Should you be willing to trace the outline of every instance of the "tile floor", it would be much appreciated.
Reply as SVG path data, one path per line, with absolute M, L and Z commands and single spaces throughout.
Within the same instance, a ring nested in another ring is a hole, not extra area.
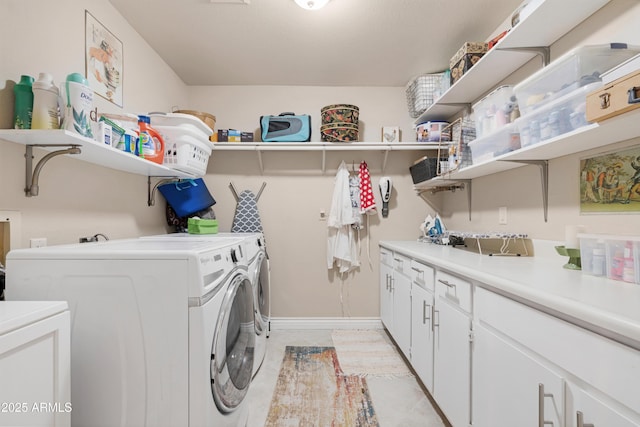
M 378 417 L 380 427 L 440 427 L 444 425 L 420 386 L 414 376 L 404 378 L 368 378 L 367 380 L 373 405 Z M 273 330 L 268 340 L 266 357 L 260 370 L 252 382 L 248 396 L 250 409 L 248 427 L 263 427 L 267 416 L 273 391 L 275 387 L 286 345 L 303 346 L 332 346 L 331 330 Z

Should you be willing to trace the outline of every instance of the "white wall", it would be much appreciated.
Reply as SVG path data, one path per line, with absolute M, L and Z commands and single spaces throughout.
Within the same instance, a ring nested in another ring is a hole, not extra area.
M 97 96 L 94 103 L 99 112 L 118 113 L 122 112 L 141 113 L 151 111 L 170 111 L 171 106 L 184 103 L 187 95 L 185 85 L 177 76 L 106 0 L 3 0 L 0 4 L 0 128 L 12 128 L 13 100 L 12 87 L 23 73 L 37 78 L 39 72 L 50 72 L 58 84 L 73 72 L 85 73 L 84 44 L 85 8 L 123 42 L 124 58 L 123 88 L 124 104 L 122 109 Z M 46 164 L 41 175 L 40 196 L 29 198 L 24 197 L 24 146 L 0 141 L 0 210 L 22 211 L 22 246 L 27 246 L 30 237 L 47 237 L 49 244 L 72 243 L 80 237 L 100 232 L 114 238 L 164 232 L 164 208 L 161 202 L 154 208 L 147 207 L 146 177 L 119 172 L 79 161 L 69 157 L 56 157 Z M 44 153 L 36 149 L 36 159 Z

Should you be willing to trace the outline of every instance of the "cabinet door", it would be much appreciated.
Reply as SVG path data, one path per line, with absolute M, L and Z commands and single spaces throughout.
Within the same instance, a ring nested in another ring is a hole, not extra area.
M 638 427 L 640 424 L 640 419 L 631 420 L 582 388 L 572 383 L 567 383 L 566 406 L 566 427 L 583 427 L 587 426 L 598 427 Z
M 411 335 L 411 282 L 409 278 L 395 271 L 392 281 L 393 297 L 393 336 L 396 342 L 406 357 L 410 359 Z
M 457 307 L 448 302 L 445 297 L 436 297 L 436 303 L 434 315 L 434 345 L 435 349 L 434 370 L 434 384 L 433 389 L 435 399 L 447 418 L 454 427 L 468 426 L 470 422 L 470 392 L 471 370 L 470 329 L 471 319 Z
M 380 265 L 380 314 L 381 320 L 384 325 L 389 331 L 391 333 L 393 333 L 393 304 L 392 279 L 393 271 L 391 267 L 382 263 Z
M 559 375 L 543 364 L 483 326 L 479 324 L 474 332 L 473 391 L 473 427 L 537 427 L 543 425 L 563 426 L 563 417 L 564 381 Z M 544 420 L 539 420 L 541 408 L 544 415 Z
M 433 394 L 433 340 L 432 319 L 434 298 L 433 293 L 419 286 L 413 284 L 411 297 L 412 305 L 411 311 L 412 315 L 411 330 L 411 364 L 422 382 L 429 392 Z

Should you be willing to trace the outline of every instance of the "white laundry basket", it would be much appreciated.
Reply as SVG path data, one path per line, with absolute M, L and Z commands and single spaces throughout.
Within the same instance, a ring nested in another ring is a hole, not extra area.
M 200 176 L 205 175 L 208 162 L 212 152 L 213 145 L 209 140 L 197 136 L 197 134 L 187 129 L 174 126 L 156 126 L 155 129 L 162 135 L 165 145 L 164 159 L 163 164 L 170 168 Z

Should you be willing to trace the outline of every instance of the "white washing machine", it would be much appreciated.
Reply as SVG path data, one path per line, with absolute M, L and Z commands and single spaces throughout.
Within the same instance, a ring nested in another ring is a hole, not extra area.
M 244 400 L 252 377 L 255 348 L 253 292 L 240 239 L 227 238 L 212 242 L 173 240 L 160 241 L 133 239 L 10 251 L 7 257 L 7 298 L 13 300 L 67 300 L 71 314 L 71 399 L 73 406 L 70 423 L 75 426 L 244 426 L 248 417 L 248 408 Z
M 266 354 L 267 340 L 270 330 L 270 268 L 263 233 L 222 233 L 201 235 L 184 233 L 172 233 L 161 235 L 144 236 L 140 239 L 149 240 L 163 240 L 167 239 L 216 242 L 221 239 L 238 238 L 243 239 L 243 246 L 244 250 L 242 259 L 247 267 L 253 287 L 254 295 L 255 327 L 256 338 L 253 374 L 255 376 L 261 366 Z

